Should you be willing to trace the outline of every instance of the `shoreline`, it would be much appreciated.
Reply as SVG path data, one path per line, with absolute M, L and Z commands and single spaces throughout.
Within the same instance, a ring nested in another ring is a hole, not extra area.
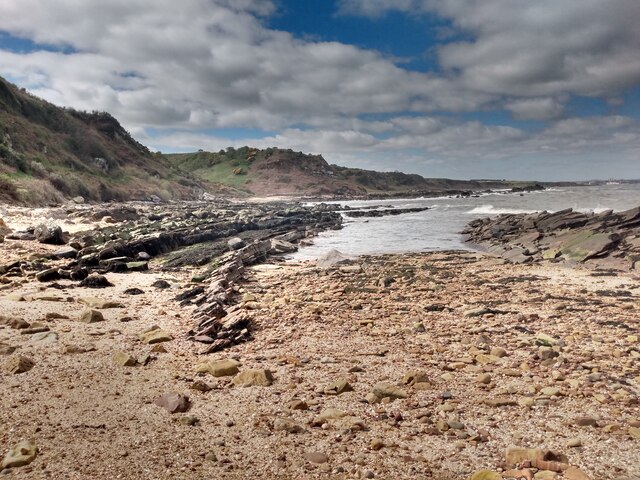
M 65 278 L 39 283 L 29 270 L 0 275 L 0 374 L 4 397 L 0 413 L 2 455 L 21 441 L 31 441 L 39 451 L 28 465 L 6 470 L 7 478 L 113 478 L 115 471 L 123 479 L 191 478 L 423 478 L 465 480 L 482 469 L 498 473 L 506 480 L 546 470 L 504 455 L 508 447 L 551 449 L 564 460 L 562 468 L 582 471 L 582 478 L 555 473 L 556 478 L 627 479 L 640 474 L 637 453 L 640 431 L 640 352 L 638 348 L 640 281 L 637 273 L 542 263 L 515 265 L 479 252 L 445 251 L 361 256 L 319 268 L 312 262 L 287 263 L 276 257 L 245 268 L 237 278 L 229 268 L 233 254 L 210 271 L 209 266 L 185 263 L 166 268 L 192 250 L 194 246 L 151 256 L 147 271 L 102 271 L 112 286 L 96 288 Z M 202 312 L 210 312 L 216 301 L 228 312 L 221 320 L 243 317 L 249 337 L 218 352 L 203 355 L 210 344 L 194 342 L 190 333 Z M 61 247 L 28 240 L 7 240 L 0 245 L 3 262 L 44 258 Z M 202 219 L 176 211 L 165 220 L 179 230 L 185 218 L 202 229 Z M 113 224 L 99 220 L 94 224 L 111 232 L 131 230 L 127 222 Z M 203 274 L 204 297 L 185 295 L 198 285 L 193 278 Z M 91 323 L 81 321 L 87 308 L 100 313 L 102 320 Z

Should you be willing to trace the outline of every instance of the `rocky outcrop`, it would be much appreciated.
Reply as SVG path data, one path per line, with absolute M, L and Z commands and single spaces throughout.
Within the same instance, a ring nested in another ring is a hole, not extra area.
M 625 265 L 630 268 L 638 268 L 640 264 L 640 207 L 621 212 L 582 213 L 568 209 L 552 213 L 546 212 L 531 214 L 509 214 L 472 221 L 463 233 L 467 235 L 470 241 L 479 245 L 513 263 L 525 263 L 544 260 L 579 262 L 607 259 Z
M 175 298 L 183 305 L 196 305 L 193 330 L 188 333 L 190 339 L 207 345 L 205 353 L 217 351 L 250 339 L 251 316 L 237 297 L 235 287 L 244 274 L 245 267 L 264 261 L 270 256 L 297 251 L 297 242 L 324 229 L 341 227 L 341 215 L 325 206 L 305 207 L 291 203 L 251 204 L 221 202 L 215 206 L 210 203 L 195 202 L 161 206 L 141 205 L 137 207 L 117 205 L 109 208 L 92 208 L 78 207 L 67 212 L 69 216 L 79 221 L 110 223 L 114 224 L 77 233 L 65 248 L 53 251 L 49 257 L 35 261 L 22 260 L 0 265 L 0 282 L 9 284 L 18 278 L 33 278 L 42 283 L 64 280 L 80 281 L 76 286 L 94 288 L 115 287 L 104 275 L 109 272 L 127 273 L 148 270 L 151 259 L 163 270 L 174 270 L 186 267 L 205 267 L 193 277 L 194 286 Z M 92 323 L 104 320 L 100 312 L 88 309 L 80 318 L 81 322 Z M 151 339 L 141 339 L 144 343 L 151 344 L 163 341 L 167 335 L 155 330 L 147 334 Z M 65 238 L 60 227 L 48 227 L 44 224 L 34 230 L 45 233 L 54 230 L 60 239 Z
M 380 217 L 392 215 L 394 216 L 403 214 L 414 213 L 425 211 L 429 209 L 429 207 L 415 207 L 413 208 L 396 208 L 352 210 L 343 212 L 345 216 L 354 218 L 367 217 Z

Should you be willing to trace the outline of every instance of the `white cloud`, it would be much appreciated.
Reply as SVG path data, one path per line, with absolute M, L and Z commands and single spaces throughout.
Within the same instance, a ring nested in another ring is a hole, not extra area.
M 545 97 L 541 98 L 529 98 L 514 100 L 506 103 L 505 108 L 512 112 L 515 118 L 523 120 L 548 120 L 557 118 L 561 116 L 564 110 L 563 103 L 554 98 Z
M 438 51 L 441 65 L 462 81 L 468 89 L 492 94 L 524 96 L 547 96 L 567 93 L 594 96 L 614 96 L 625 89 L 640 83 L 640 30 L 637 26 L 640 15 L 640 3 L 636 0 L 535 0 L 406 0 L 402 1 L 380 0 L 341 0 L 339 12 L 376 17 L 391 11 L 437 15 L 452 22 L 453 26 L 473 39 L 442 45 Z
M 389 10 L 441 16 L 452 24 L 439 27 L 444 42 L 454 38 L 452 31 L 463 32 L 469 40 L 441 44 L 437 51 L 444 72 L 428 74 L 405 70 L 401 63 L 378 52 L 340 43 L 296 38 L 289 33 L 268 28 L 264 18 L 276 12 L 276 3 L 268 0 L 184 0 L 179 3 L 169 0 L 56 0 L 3 0 L 0 4 L 0 30 L 41 43 L 67 47 L 64 51 L 41 51 L 19 54 L 0 49 L 0 72 L 54 103 L 90 110 L 109 110 L 145 143 L 155 148 L 218 150 L 229 145 L 277 146 L 324 154 L 329 161 L 394 170 L 402 157 L 410 170 L 430 174 L 435 165 L 456 173 L 455 164 L 468 166 L 471 160 L 497 162 L 522 156 L 575 155 L 607 147 L 640 174 L 638 164 L 627 160 L 638 151 L 638 124 L 633 120 L 615 117 L 576 120 L 563 118 L 565 104 L 573 94 L 600 96 L 617 103 L 626 87 L 640 85 L 640 34 L 633 21 L 640 17 L 640 3 L 635 0 L 556 0 L 490 0 L 342 0 L 340 14 L 384 15 Z M 548 121 L 546 129 L 532 133 L 507 125 L 489 125 L 436 114 L 484 111 L 507 109 L 516 119 Z M 236 141 L 201 133 L 219 128 L 256 128 L 277 133 L 262 139 L 249 138 Z M 151 127 L 167 133 L 156 138 L 148 135 Z

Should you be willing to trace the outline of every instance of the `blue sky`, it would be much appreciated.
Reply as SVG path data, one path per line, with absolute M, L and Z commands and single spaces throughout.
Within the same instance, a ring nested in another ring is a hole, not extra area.
M 230 146 L 280 147 L 321 154 L 331 163 L 380 170 L 400 170 L 434 177 L 539 179 L 640 178 L 640 33 L 636 26 L 640 18 L 640 3 L 635 0 L 536 0 L 458 0 L 185 0 L 178 5 L 170 0 L 156 0 L 151 10 L 146 0 L 122 2 L 82 1 L 5 0 L 0 6 L 0 75 L 56 104 L 82 109 L 110 111 L 141 141 L 156 151 L 218 150 Z

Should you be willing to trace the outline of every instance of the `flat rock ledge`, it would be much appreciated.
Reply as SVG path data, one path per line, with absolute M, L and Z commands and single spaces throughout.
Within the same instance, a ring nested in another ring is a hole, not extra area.
M 579 263 L 590 262 L 629 270 L 640 269 L 640 206 L 623 212 L 606 211 L 599 213 L 584 213 L 567 209 L 552 213 L 544 212 L 529 214 L 505 214 L 490 218 L 485 218 L 472 221 L 462 233 L 467 236 L 469 241 L 487 249 L 491 253 L 499 256 L 511 263 L 521 264 L 544 261 Z

